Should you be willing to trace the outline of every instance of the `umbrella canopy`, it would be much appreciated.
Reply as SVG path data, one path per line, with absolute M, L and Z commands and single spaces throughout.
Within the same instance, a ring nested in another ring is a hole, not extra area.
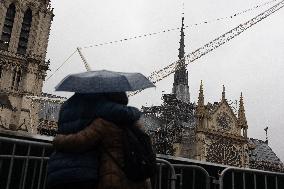
M 100 70 L 98 71 L 92 71 L 69 75 L 66 77 L 55 87 L 56 91 L 66 91 L 80 93 L 96 93 L 119 92 L 134 91 L 144 89 L 156 86 L 144 76 L 140 73 L 136 73 L 116 72 L 104 70 Z

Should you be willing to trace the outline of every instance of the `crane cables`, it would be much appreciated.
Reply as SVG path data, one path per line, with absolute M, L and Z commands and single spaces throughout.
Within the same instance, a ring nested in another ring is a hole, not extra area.
M 51 77 L 53 77 L 57 71 L 59 71 L 59 69 L 61 69 L 64 65 L 64 64 L 68 62 L 71 58 L 77 51 L 77 49 L 73 52 L 72 53 L 72 54 L 67 57 L 69 58 L 66 58 L 64 62 L 60 64 L 60 66 L 45 80 L 46 83 Z
M 283 0 L 255 17 L 242 24 L 241 24 L 222 35 L 218 37 L 212 41 L 208 43 L 194 51 L 186 55 L 183 59 L 176 61 L 173 63 L 157 71 L 152 72 L 148 79 L 152 81 L 154 84 L 169 76 L 171 74 L 175 72 L 175 70 L 179 69 L 178 67 L 180 62 L 184 60 L 186 66 L 190 63 L 191 63 L 212 51 L 233 39 L 254 25 L 271 15 L 277 11 L 284 7 L 284 0 Z M 142 91 L 143 90 L 138 90 L 140 91 L 136 91 L 129 93 L 129 96 L 132 96 Z
M 233 19 L 233 18 L 246 13 L 257 9 L 267 5 L 279 1 L 277 0 L 270 0 L 272 1 L 268 1 L 261 4 L 256 5 L 250 8 L 236 12 L 228 16 L 221 17 L 209 20 L 205 20 L 198 23 L 193 24 L 189 25 L 185 25 L 184 28 L 189 28 L 194 27 L 205 24 L 209 24 L 220 21 L 228 19 Z M 113 44 L 120 43 L 132 40 L 137 39 L 148 37 L 156 35 L 173 31 L 179 30 L 181 29 L 180 27 L 176 27 L 176 28 L 165 29 L 157 32 L 147 33 L 148 34 L 137 35 L 130 37 L 117 40 L 110 41 L 101 43 L 94 44 L 82 47 L 82 49 L 86 49 L 90 48 L 103 46 Z
M 185 25 L 184 27 L 186 28 L 195 27 L 200 25 L 213 23 L 219 21 L 233 18 L 246 13 L 257 9 L 277 1 L 278 0 L 270 0 L 272 1 L 268 1 L 261 4 L 256 5 L 250 8 L 240 11 L 234 13 L 228 16 L 221 17 L 210 20 L 206 20 L 201 22 L 190 25 Z M 118 40 L 111 41 L 85 46 L 79 49 L 85 49 L 107 45 L 113 44 L 120 43 L 136 39 L 139 39 L 147 37 L 165 33 L 181 29 L 180 27 L 176 27 L 176 28 L 165 29 L 157 32 L 153 32 L 151 33 L 133 36 L 134 37 L 125 38 Z M 60 70 L 71 58 L 76 52 L 79 52 L 80 57 L 81 55 L 82 54 L 78 51 L 78 47 L 68 58 L 66 58 L 64 62 L 52 73 L 51 74 L 45 81 L 46 82 L 52 77 L 54 76 L 56 72 Z

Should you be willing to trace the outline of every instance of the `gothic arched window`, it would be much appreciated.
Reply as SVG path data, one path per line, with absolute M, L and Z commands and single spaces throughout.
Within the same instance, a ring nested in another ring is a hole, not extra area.
M 27 9 L 27 11 L 25 12 L 22 24 L 20 36 L 18 46 L 17 53 L 20 54 L 24 54 L 26 53 L 29 37 L 30 30 L 32 21 L 32 13 L 31 9 Z
M 12 32 L 14 21 L 16 11 L 15 6 L 14 4 L 11 4 L 7 10 L 5 19 L 2 33 L 0 41 L 0 49 L 3 50 L 8 50 L 9 45 Z
M 22 73 L 20 69 L 19 68 L 15 68 L 13 72 L 12 85 L 12 89 L 14 90 L 18 90 L 19 88 L 20 83 L 22 78 Z

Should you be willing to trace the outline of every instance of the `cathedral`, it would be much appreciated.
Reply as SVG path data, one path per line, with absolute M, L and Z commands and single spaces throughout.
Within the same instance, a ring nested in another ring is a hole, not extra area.
M 23 130 L 32 133 L 37 133 L 37 128 L 38 122 L 37 115 L 40 110 L 40 102 L 33 102 L 32 107 L 28 96 L 41 96 L 43 83 L 49 66 L 49 62 L 45 60 L 51 24 L 54 15 L 49 0 L 1 0 L 0 3 L 0 103 L 0 128 L 16 131 Z
M 188 74 L 184 60 L 184 18 L 182 18 L 181 34 L 179 52 L 179 63 L 174 74 L 174 80 L 171 94 L 164 94 L 162 98 L 163 102 L 160 106 L 142 107 L 144 114 L 143 121 L 147 127 L 149 132 L 152 136 L 154 145 L 158 153 L 193 159 L 208 162 L 246 168 L 253 168 L 274 171 L 284 171 L 284 165 L 268 145 L 268 140 L 265 141 L 249 138 L 247 134 L 248 128 L 248 124 L 246 118 L 243 95 L 240 93 L 239 107 L 235 108 L 226 98 L 226 93 L 224 85 L 220 102 L 204 103 L 204 87 L 201 81 L 197 103 L 192 103 L 190 97 L 188 82 Z
M 245 112 L 243 94 L 240 95 L 239 106 L 237 112 L 226 98 L 226 93 L 224 85 L 220 102 L 209 103 L 205 104 L 204 99 L 204 87 L 201 81 L 197 103 L 193 103 L 189 93 L 188 76 L 184 58 L 185 54 L 184 36 L 184 18 L 182 18 L 181 37 L 179 51 L 179 63 L 174 74 L 172 93 L 163 95 L 163 101 L 160 106 L 142 107 L 144 115 L 142 119 L 153 138 L 153 142 L 157 152 L 182 157 L 203 161 L 240 167 L 247 167 L 275 171 L 284 171 L 284 165 L 268 145 L 268 141 L 247 138 L 248 125 Z M 28 133 L 55 136 L 57 129 L 57 123 L 60 106 L 67 98 L 43 93 L 42 88 L 50 62 L 45 60 L 51 24 L 54 16 L 49 0 L 0 0 L 0 130 L 9 130 Z

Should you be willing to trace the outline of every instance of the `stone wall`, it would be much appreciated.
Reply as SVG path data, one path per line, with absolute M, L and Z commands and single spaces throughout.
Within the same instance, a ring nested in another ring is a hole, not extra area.
M 13 127 L 18 127 L 23 124 L 32 125 L 35 119 L 29 120 L 31 110 L 27 106 L 24 101 L 24 96 L 40 96 L 42 92 L 43 81 L 44 81 L 48 68 L 48 64 L 45 60 L 48 42 L 53 15 L 53 11 L 48 0 L 2 0 L 0 3 L 0 35 L 2 35 L 3 28 L 7 9 L 11 3 L 14 3 L 16 8 L 16 12 L 11 35 L 8 51 L 0 50 L 0 65 L 2 68 L 2 75 L 0 79 L 1 86 L 0 87 L 0 92 L 8 95 L 12 105 L 15 109 L 15 111 L 11 112 L 10 121 L 9 125 L 13 124 Z M 32 18 L 27 47 L 26 54 L 19 54 L 17 53 L 24 14 L 29 8 L 32 13 Z M 13 88 L 12 85 L 15 70 L 20 70 L 20 80 L 18 88 Z M 33 126 L 28 128 L 29 131 L 34 132 Z

